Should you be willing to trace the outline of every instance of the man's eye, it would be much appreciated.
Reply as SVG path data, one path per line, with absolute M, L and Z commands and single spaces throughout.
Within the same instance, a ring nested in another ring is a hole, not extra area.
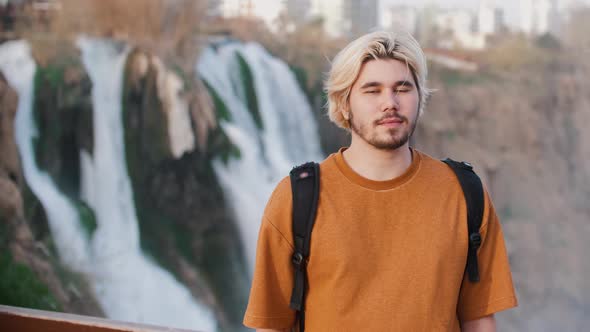
M 369 90 L 365 91 L 365 93 L 377 93 L 380 91 L 376 90 Z
M 412 90 L 408 88 L 399 88 L 401 89 L 396 89 L 395 92 L 400 93 L 410 92 Z

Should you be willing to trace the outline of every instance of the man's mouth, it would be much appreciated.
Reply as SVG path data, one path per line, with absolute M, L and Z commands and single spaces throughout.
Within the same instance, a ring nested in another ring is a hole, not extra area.
M 403 124 L 404 120 L 400 118 L 394 117 L 390 117 L 392 118 L 386 118 L 378 121 L 377 124 L 377 125 L 381 125 L 391 127 L 395 127 L 400 125 Z

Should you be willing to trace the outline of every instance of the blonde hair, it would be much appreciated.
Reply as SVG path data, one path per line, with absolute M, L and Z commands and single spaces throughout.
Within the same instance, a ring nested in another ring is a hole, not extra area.
M 330 120 L 340 127 L 349 129 L 350 125 L 348 120 L 344 118 L 342 111 L 348 112 L 348 106 L 350 91 L 360 72 L 362 66 L 365 62 L 376 59 L 395 59 L 406 63 L 410 70 L 416 83 L 419 95 L 419 114 L 422 114 L 427 99 L 431 91 L 426 87 L 427 67 L 425 56 L 418 42 L 408 33 L 404 32 L 396 33 L 388 31 L 376 31 L 367 34 L 353 41 L 338 53 L 334 59 L 325 84 L 325 91 L 328 97 L 327 107 Z

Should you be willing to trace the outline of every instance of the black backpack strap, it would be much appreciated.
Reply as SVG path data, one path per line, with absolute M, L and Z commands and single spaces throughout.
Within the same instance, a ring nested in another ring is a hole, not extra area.
M 292 218 L 294 245 L 295 247 L 292 260 L 295 270 L 294 279 L 294 285 L 290 302 L 290 307 L 297 311 L 298 320 L 299 320 L 300 331 L 304 331 L 304 310 L 305 294 L 307 287 L 306 261 L 310 253 L 310 241 L 312 229 L 314 224 L 317 210 L 319 194 L 319 164 L 311 162 L 294 168 L 290 173 L 293 202 L 293 214 Z
M 479 277 L 477 255 L 477 251 L 481 244 L 481 236 L 479 232 L 482 222 L 484 210 L 484 195 L 482 183 L 478 175 L 473 170 L 472 165 L 466 162 L 458 162 L 448 158 L 443 160 L 455 173 L 459 181 L 463 191 L 467 206 L 468 224 L 469 243 L 466 269 L 471 282 L 479 282 Z

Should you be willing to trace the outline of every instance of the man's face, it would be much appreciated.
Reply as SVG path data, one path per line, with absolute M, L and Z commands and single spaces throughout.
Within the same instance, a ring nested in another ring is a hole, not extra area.
M 379 150 L 394 150 L 405 145 L 413 133 L 417 123 L 418 115 L 419 96 L 416 84 L 410 69 L 404 62 L 392 59 L 379 59 L 366 62 L 362 67 L 358 77 L 352 87 L 349 99 L 350 111 L 350 121 L 353 139 L 361 139 Z

